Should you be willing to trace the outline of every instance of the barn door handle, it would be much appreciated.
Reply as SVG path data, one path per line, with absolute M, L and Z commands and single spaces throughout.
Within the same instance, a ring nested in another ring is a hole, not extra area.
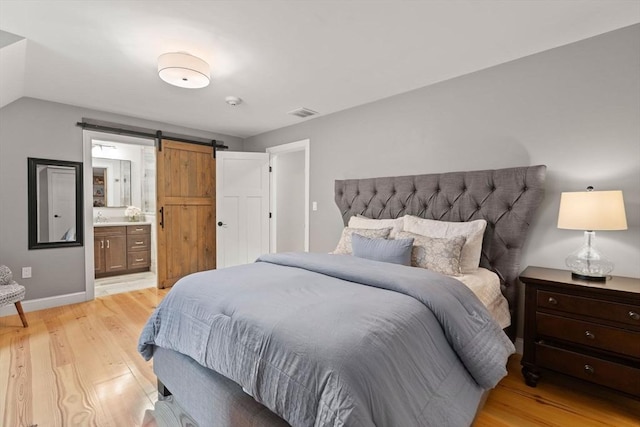
M 164 229 L 164 207 L 161 207 L 159 211 L 161 217 L 160 218 L 160 224 L 159 224 L 162 229 Z

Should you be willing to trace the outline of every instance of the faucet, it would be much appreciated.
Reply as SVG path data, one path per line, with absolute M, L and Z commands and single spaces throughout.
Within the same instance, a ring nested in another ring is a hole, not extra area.
M 108 222 L 108 219 L 105 217 L 103 215 L 101 211 L 98 211 L 97 215 L 95 219 L 95 223 L 104 223 Z

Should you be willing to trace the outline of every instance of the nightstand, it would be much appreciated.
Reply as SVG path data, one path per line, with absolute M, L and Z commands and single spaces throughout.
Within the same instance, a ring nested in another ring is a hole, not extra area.
M 640 279 L 614 276 L 605 282 L 593 282 L 573 280 L 569 271 L 529 266 L 519 277 L 525 285 L 524 353 L 522 359 L 522 372 L 527 385 L 535 387 L 540 377 L 541 370 L 556 371 L 629 394 L 640 397 Z

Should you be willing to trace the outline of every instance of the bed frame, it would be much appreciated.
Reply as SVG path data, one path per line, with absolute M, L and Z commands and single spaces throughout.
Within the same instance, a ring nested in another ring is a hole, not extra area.
M 430 219 L 460 222 L 483 219 L 488 222 L 483 243 L 481 265 L 497 273 L 501 280 L 502 291 L 509 303 L 512 323 L 505 331 L 514 341 L 517 328 L 518 275 L 520 271 L 520 257 L 529 226 L 543 197 L 546 165 L 504 169 L 379 178 L 336 180 L 335 185 L 335 200 L 346 226 L 351 216 L 359 214 L 375 219 L 396 218 L 408 214 Z M 200 365 L 191 358 L 169 350 L 156 348 L 154 352 L 154 371 L 158 378 L 158 390 L 161 396 L 173 395 L 180 406 L 202 427 L 212 426 L 221 427 L 284 427 L 288 424 L 242 391 L 236 383 Z M 478 406 L 479 411 L 487 395 L 487 391 Z

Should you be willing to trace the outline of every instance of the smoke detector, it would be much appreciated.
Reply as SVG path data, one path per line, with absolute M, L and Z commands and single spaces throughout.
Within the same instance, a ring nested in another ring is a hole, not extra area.
M 236 106 L 242 103 L 242 99 L 238 97 L 234 96 L 228 96 L 225 98 L 225 102 L 230 105 L 232 106 Z

